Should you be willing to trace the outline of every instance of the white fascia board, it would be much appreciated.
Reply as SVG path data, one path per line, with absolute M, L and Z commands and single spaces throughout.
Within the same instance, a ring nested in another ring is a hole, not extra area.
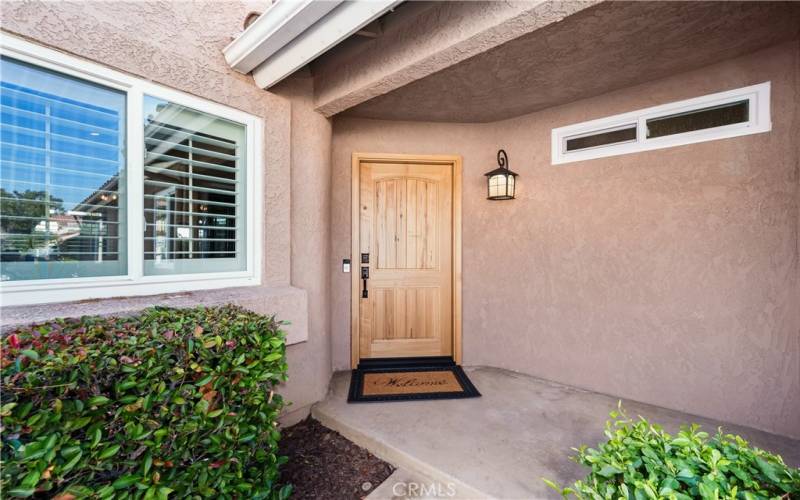
M 307 64 L 403 1 L 401 0 L 353 0 L 344 2 L 307 30 L 298 36 L 256 68 L 253 73 L 256 84 L 262 88 L 269 88 Z
M 261 15 L 239 36 L 222 50 L 228 64 L 235 70 L 247 74 L 264 61 L 339 5 L 342 0 L 278 0 L 265 12 Z

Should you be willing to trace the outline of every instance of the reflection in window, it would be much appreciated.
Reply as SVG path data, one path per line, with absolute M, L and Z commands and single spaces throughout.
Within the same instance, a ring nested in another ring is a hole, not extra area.
M 0 276 L 3 281 L 124 275 L 126 271 L 124 162 L 125 110 L 125 93 L 33 66 L 4 57 L 1 61 L 0 102 L 1 156 L 0 163 Z
M 245 270 L 244 241 L 244 162 L 245 126 L 146 95 L 145 100 L 145 145 L 146 149 L 144 190 L 145 234 L 145 274 L 175 274 Z
M 569 152 L 609 145 L 635 141 L 637 137 L 637 132 L 636 123 L 622 127 L 608 130 L 603 130 L 578 136 L 566 138 L 566 146 L 565 150 Z
M 647 120 L 647 138 L 654 138 L 700 130 L 747 122 L 749 118 L 749 100 L 743 100 L 736 102 L 679 113 Z

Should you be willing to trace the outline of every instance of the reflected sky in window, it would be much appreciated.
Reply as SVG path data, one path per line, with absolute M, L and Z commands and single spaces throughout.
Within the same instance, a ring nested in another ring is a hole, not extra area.
M 124 274 L 125 230 L 125 93 L 7 58 L 1 58 L 0 67 L 0 241 L 2 245 L 2 280 L 21 280 L 96 276 Z
M 0 71 L 2 83 L 0 90 L 2 133 L 2 188 L 7 191 L 46 190 L 51 197 L 63 200 L 63 210 L 73 210 L 97 194 L 99 190 L 117 192 L 118 186 L 117 179 L 124 167 L 124 124 L 125 94 L 27 65 L 4 57 Z

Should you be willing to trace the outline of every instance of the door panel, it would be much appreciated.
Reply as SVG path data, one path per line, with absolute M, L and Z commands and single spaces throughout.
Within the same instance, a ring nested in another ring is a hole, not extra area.
M 369 268 L 368 297 L 354 297 L 359 303 L 359 358 L 382 357 L 436 356 L 453 355 L 452 224 L 453 169 L 451 164 L 376 163 L 360 163 L 359 245 L 360 253 L 369 255 L 369 264 L 358 264 Z
M 441 300 L 439 287 L 405 287 L 381 288 L 371 286 L 373 314 L 373 340 L 412 339 L 433 339 L 438 337 L 438 332 L 441 327 Z
M 374 202 L 376 227 L 375 253 L 378 258 L 377 264 L 379 269 L 434 269 L 438 267 L 437 204 L 439 200 L 439 184 L 428 179 L 419 179 L 408 177 L 383 179 L 376 181 L 374 188 L 375 198 Z

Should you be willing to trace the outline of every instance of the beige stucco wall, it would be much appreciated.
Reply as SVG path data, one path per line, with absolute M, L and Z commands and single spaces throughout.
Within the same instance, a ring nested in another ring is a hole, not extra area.
M 293 323 L 287 328 L 292 345 L 288 348 L 290 380 L 281 391 L 293 404 L 291 410 L 298 414 L 325 394 L 330 376 L 330 359 L 327 294 L 329 277 L 325 271 L 329 254 L 324 250 L 308 253 L 308 244 L 327 249 L 329 157 L 331 130 L 329 121 L 308 111 L 312 93 L 306 81 L 292 80 L 281 86 L 280 94 L 266 92 L 256 87 L 250 77 L 230 71 L 220 51 L 242 28 L 242 19 L 252 10 L 263 11 L 270 2 L 210 1 L 193 3 L 162 1 L 136 2 L 25 2 L 4 2 L 0 15 L 3 30 L 49 47 L 259 116 L 264 120 L 264 234 L 262 262 L 262 286 L 180 294 L 30 307 L 4 308 L 0 312 L 4 324 L 47 319 L 54 316 L 92 314 L 127 313 L 155 304 L 180 306 L 234 302 L 264 314 L 274 314 Z
M 292 102 L 291 156 L 291 283 L 306 290 L 308 298 L 309 339 L 303 348 L 290 349 L 288 360 L 294 401 L 315 402 L 322 399 L 326 393 L 331 375 L 330 306 L 330 275 L 327 270 L 330 257 L 330 166 L 332 134 L 331 121 L 313 110 L 312 83 L 311 78 L 291 78 L 271 90 L 278 95 L 288 99 Z M 296 404 L 296 416 L 304 416 L 308 409 Z M 281 178 L 272 180 L 279 184 Z
M 465 364 L 499 366 L 598 391 L 800 438 L 800 290 L 798 286 L 798 160 L 800 82 L 797 41 L 699 70 L 509 120 L 485 124 L 458 124 L 395 122 L 345 118 L 334 118 L 331 268 L 333 359 L 335 369 L 349 368 L 349 275 L 341 273 L 341 260 L 350 254 L 350 156 L 353 151 L 463 155 L 464 161 L 463 212 L 463 339 Z M 773 131 L 769 133 L 557 166 L 550 165 L 550 130 L 555 127 L 761 82 L 771 79 Z M 508 151 L 511 168 L 519 173 L 519 198 L 509 202 L 487 202 L 483 173 L 495 167 L 495 153 L 501 146 Z

